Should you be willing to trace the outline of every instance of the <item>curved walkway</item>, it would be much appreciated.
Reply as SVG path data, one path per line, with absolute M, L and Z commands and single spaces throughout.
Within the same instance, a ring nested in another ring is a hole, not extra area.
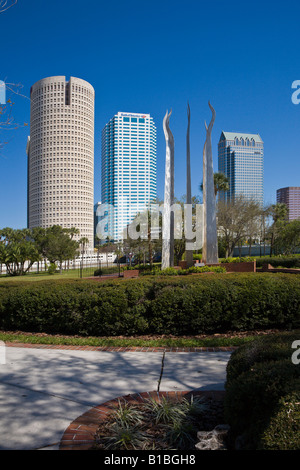
M 74 421 L 94 408 L 117 397 L 156 390 L 164 364 L 160 390 L 166 392 L 197 391 L 223 391 L 226 377 L 226 366 L 233 349 L 227 348 L 170 349 L 166 348 L 110 348 L 65 346 L 27 345 L 6 343 L 5 354 L 5 364 L 0 364 L 0 450 L 59 449 L 60 442 L 65 432 Z

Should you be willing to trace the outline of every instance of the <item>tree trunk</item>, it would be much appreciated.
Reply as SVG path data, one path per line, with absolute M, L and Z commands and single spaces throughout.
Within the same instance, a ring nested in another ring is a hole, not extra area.
M 270 257 L 274 256 L 273 255 L 274 239 L 274 233 L 272 232 L 271 240 L 270 253 Z

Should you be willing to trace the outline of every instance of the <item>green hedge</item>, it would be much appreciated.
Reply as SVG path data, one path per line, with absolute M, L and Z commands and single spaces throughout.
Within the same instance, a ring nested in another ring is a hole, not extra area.
M 262 436 L 262 445 L 264 450 L 300 450 L 300 408 L 299 404 L 300 398 L 300 392 L 298 391 L 286 396 L 280 400 L 276 410 L 272 417 L 268 426 Z
M 283 274 L 256 274 L 220 274 L 177 277 L 161 276 L 153 276 L 130 280 L 113 280 L 104 282 L 73 280 L 6 283 L 0 284 L 0 329 L 5 330 L 19 330 L 35 332 L 105 336 L 155 334 L 191 335 L 227 332 L 231 330 L 240 331 L 275 328 L 296 328 L 300 326 L 300 285 L 299 278 Z
M 300 255 L 292 255 L 290 256 L 277 256 L 269 257 L 271 256 L 253 257 L 239 257 L 221 258 L 219 263 L 233 263 L 250 262 L 256 260 L 256 264 L 258 268 L 262 267 L 265 264 L 271 264 L 275 268 L 281 267 L 284 268 L 300 268 Z
M 252 262 L 257 259 L 254 257 L 230 257 L 228 258 L 222 258 L 219 260 L 221 264 L 222 263 L 237 263 Z
M 182 276 L 194 274 L 209 273 L 226 273 L 226 269 L 222 267 L 218 266 L 208 267 L 210 266 L 206 266 L 200 267 L 195 266 L 185 269 L 177 269 L 172 267 L 161 270 L 160 268 L 156 267 L 146 270 L 141 270 L 139 275 L 146 276 L 150 275 L 155 276 Z
M 283 256 L 269 257 L 257 258 L 257 267 L 261 267 L 265 264 L 270 264 L 275 268 L 280 268 L 278 267 L 287 268 L 300 268 L 300 256 L 298 255 L 294 255 L 292 256 Z
M 291 359 L 294 351 L 292 347 L 293 342 L 300 339 L 300 333 L 275 335 L 260 338 L 240 348 L 233 353 L 227 367 L 227 375 L 225 405 L 225 417 L 227 422 L 231 427 L 231 435 L 233 446 L 238 440 L 241 449 L 248 450 L 300 450 L 300 366 L 293 364 Z

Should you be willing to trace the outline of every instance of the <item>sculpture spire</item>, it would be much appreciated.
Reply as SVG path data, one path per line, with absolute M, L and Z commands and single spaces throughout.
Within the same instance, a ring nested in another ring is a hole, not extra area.
M 206 134 L 206 138 L 203 155 L 203 192 L 204 214 L 204 240 L 202 261 L 207 264 L 218 264 L 218 245 L 217 234 L 216 211 L 216 199 L 214 185 L 214 180 L 213 161 L 211 136 L 216 116 L 215 111 L 209 101 L 209 106 L 212 113 L 212 118 L 208 127 L 205 121 Z
M 187 206 L 191 206 L 192 204 L 191 180 L 191 175 L 190 154 L 190 118 L 191 116 L 189 103 L 188 102 L 187 109 L 188 122 L 187 135 L 187 163 L 186 161 L 187 167 L 187 187 L 186 202 Z M 187 268 L 192 267 L 193 265 L 193 251 L 191 250 L 186 250 L 186 260 Z M 187 243 L 189 243 L 189 240 L 186 240 Z
M 169 114 L 167 110 L 163 123 L 163 125 L 166 143 L 166 156 L 165 179 L 164 207 L 163 214 L 162 255 L 162 270 L 174 266 L 174 213 L 171 209 L 174 203 L 174 140 L 172 132 L 171 132 L 169 123 L 172 112 L 172 109 Z

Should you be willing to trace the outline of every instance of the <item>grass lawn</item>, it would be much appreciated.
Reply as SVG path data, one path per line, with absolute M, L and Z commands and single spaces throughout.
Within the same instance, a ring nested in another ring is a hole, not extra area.
M 38 334 L 19 332 L 10 332 L 0 331 L 0 340 L 6 342 L 31 344 L 54 345 L 84 346 L 101 347 L 136 347 L 189 348 L 212 347 L 237 347 L 255 339 L 259 335 L 270 335 L 278 333 L 276 329 L 262 332 L 252 332 L 220 334 L 216 335 L 190 337 L 152 336 L 132 337 L 85 337 L 56 335 Z
M 62 274 L 58 273 L 51 275 L 47 272 L 33 273 L 28 273 L 24 276 L 12 276 L 0 275 L 0 283 L 7 282 L 31 282 L 52 280 L 76 279 L 80 279 L 80 269 L 71 269 L 68 271 L 64 271 Z M 89 268 L 84 268 L 82 271 L 82 277 L 84 278 L 93 276 L 94 272 L 97 268 L 95 267 L 91 267 Z M 117 267 L 110 268 L 102 267 L 103 275 L 107 274 L 118 273 Z

